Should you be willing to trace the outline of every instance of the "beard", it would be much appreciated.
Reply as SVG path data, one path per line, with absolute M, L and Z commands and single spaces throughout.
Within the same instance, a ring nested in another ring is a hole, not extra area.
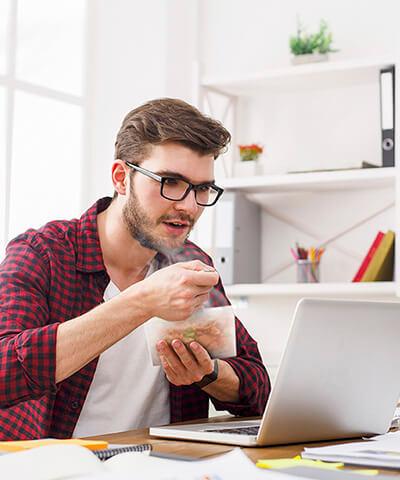
M 195 223 L 193 218 L 186 214 L 182 213 L 178 213 L 174 215 L 164 215 L 153 221 L 147 214 L 135 194 L 131 185 L 129 198 L 123 208 L 122 214 L 124 222 L 132 238 L 138 241 L 142 247 L 158 252 L 166 256 L 172 255 L 180 252 Z M 179 239 L 164 239 L 157 237 L 152 233 L 157 226 L 173 218 L 188 223 L 190 227 L 187 234 L 183 240 Z

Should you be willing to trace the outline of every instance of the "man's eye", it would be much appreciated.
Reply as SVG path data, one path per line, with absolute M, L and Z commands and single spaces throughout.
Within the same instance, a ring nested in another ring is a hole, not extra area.
M 206 185 L 199 185 L 197 188 L 198 191 L 201 192 L 206 192 L 210 191 L 210 186 Z
M 177 185 L 179 181 L 178 179 L 170 177 L 166 177 L 168 178 L 165 178 L 164 183 L 167 185 L 174 186 L 172 185 Z

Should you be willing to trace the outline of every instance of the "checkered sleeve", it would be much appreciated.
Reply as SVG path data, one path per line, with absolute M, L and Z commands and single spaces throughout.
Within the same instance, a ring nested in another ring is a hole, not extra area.
M 211 399 L 214 405 L 217 410 L 227 410 L 234 415 L 245 416 L 257 416 L 262 415 L 270 392 L 270 380 L 266 369 L 262 361 L 256 342 L 249 334 L 241 322 L 236 317 L 237 353 L 236 357 L 229 358 L 224 360 L 232 367 L 239 379 L 239 399 L 237 403 L 226 402 L 222 402 L 212 397 Z
M 27 399 L 38 398 L 44 394 L 56 391 L 55 376 L 55 351 L 58 323 L 50 324 L 49 313 L 46 294 L 49 288 L 48 264 L 45 257 L 26 235 L 21 235 L 8 244 L 5 261 L 0 265 L 0 408 L 6 408 Z

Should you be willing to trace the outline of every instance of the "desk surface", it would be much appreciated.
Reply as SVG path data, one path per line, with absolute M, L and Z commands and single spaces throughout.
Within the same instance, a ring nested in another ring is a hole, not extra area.
M 126 444 L 149 443 L 153 445 L 153 450 L 165 453 L 173 453 L 179 455 L 185 455 L 197 458 L 201 458 L 213 455 L 221 454 L 231 450 L 236 447 L 230 445 L 216 444 L 199 442 L 171 440 L 154 437 L 149 435 L 148 428 L 141 429 L 92 437 L 91 438 L 106 440 L 110 443 L 119 444 Z M 290 458 L 300 454 L 305 446 L 309 447 L 316 446 L 330 445 L 336 443 L 343 443 L 346 441 L 343 440 L 335 442 L 324 442 L 278 446 L 243 448 L 243 450 L 254 463 L 259 459 L 264 458 L 274 459 L 275 458 Z M 211 419 L 184 423 L 198 423 L 202 422 L 206 423 L 218 421 L 226 421 L 233 418 L 229 416 L 223 416 Z M 400 472 L 393 472 L 400 476 Z M 355 441 L 354 439 L 347 441 Z M 386 469 L 385 473 L 389 473 Z

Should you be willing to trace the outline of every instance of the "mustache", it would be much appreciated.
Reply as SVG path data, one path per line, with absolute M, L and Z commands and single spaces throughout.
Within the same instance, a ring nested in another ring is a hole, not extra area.
M 182 214 L 168 215 L 163 215 L 163 216 L 159 218 L 158 223 L 166 222 L 171 221 L 176 221 L 176 220 L 180 221 L 184 223 L 188 223 L 190 227 L 193 227 L 195 222 L 193 218 L 186 214 L 184 214 L 180 213 Z

